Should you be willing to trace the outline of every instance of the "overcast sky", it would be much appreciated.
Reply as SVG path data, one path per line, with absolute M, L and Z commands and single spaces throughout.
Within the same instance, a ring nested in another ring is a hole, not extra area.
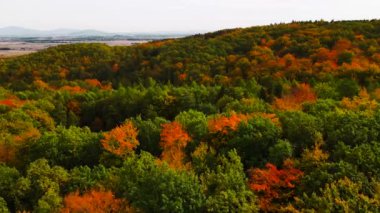
M 112 32 L 146 32 L 169 31 L 210 31 L 227 28 L 243 27 L 282 22 L 289 22 L 293 20 L 326 20 L 369 19 L 380 18 L 380 0 L 0 0 L 0 27 L 11 26 L 18 26 L 45 30 L 46 29 L 68 28 L 81 29 L 95 29 Z

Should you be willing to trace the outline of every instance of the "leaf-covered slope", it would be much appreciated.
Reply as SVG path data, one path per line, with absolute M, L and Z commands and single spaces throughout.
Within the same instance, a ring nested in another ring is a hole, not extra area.
M 127 83 L 151 77 L 159 81 L 177 84 L 194 80 L 205 84 L 227 82 L 234 82 L 241 78 L 258 77 L 268 75 L 274 75 L 291 79 L 306 80 L 311 77 L 324 77 L 325 73 L 338 74 L 344 74 L 351 71 L 378 72 L 380 60 L 380 48 L 379 44 L 380 32 L 380 20 L 370 21 L 318 22 L 299 22 L 241 29 L 226 30 L 202 35 L 197 35 L 181 39 L 160 41 L 127 47 L 111 47 L 101 44 L 74 44 L 55 47 L 30 55 L 8 60 L 0 64 L 0 71 L 2 75 L 1 82 L 4 84 L 17 82 L 19 89 L 24 83 L 28 84 L 37 79 L 41 79 L 45 81 L 87 79 L 92 78 L 112 82 L 116 85 L 120 83 Z

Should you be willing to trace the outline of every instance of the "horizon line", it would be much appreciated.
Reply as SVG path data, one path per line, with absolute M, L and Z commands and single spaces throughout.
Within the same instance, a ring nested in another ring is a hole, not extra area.
M 348 21 L 352 22 L 357 21 L 373 21 L 380 20 L 380 18 L 373 18 L 371 19 L 332 19 L 328 20 L 324 19 L 304 20 L 296 20 L 280 22 L 274 22 L 263 24 L 244 26 L 229 27 L 214 29 L 202 29 L 180 30 L 168 30 L 162 29 L 164 30 L 141 31 L 114 31 L 104 30 L 96 28 L 77 28 L 63 27 L 44 29 L 25 26 L 10 25 L 4 26 L 0 26 L 0 29 L 9 28 L 18 28 L 27 30 L 31 30 L 44 32 L 64 30 L 81 31 L 97 31 L 102 33 L 117 34 L 121 34 L 154 33 L 195 33 L 193 34 L 206 33 L 215 32 L 223 30 L 236 29 L 241 29 L 255 27 L 259 27 L 275 25 L 286 24 L 296 23 L 309 22 L 343 22 Z

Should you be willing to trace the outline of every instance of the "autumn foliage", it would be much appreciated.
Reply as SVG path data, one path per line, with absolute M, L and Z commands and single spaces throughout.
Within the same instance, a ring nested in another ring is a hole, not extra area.
M 2 100 L 0 101 L 0 105 L 4 105 L 10 107 L 16 107 L 17 106 L 15 102 L 13 100 L 7 99 L 6 100 Z
M 363 89 L 361 89 L 358 96 L 352 98 L 344 97 L 341 102 L 342 106 L 343 107 L 347 109 L 354 110 L 366 110 L 364 109 L 372 110 L 376 109 L 378 107 L 378 103 L 374 100 L 371 99 L 370 96 L 365 88 Z
M 17 98 L 18 97 L 11 96 L 6 99 L 0 100 L 0 105 L 7 106 L 12 108 L 16 108 L 20 107 L 24 105 L 25 101 L 23 101 Z
M 0 139 L 0 162 L 2 162 L 10 164 L 17 162 L 17 157 L 16 157 L 20 147 L 22 146 L 29 141 L 38 139 L 41 135 L 40 131 L 33 127 L 29 127 L 31 128 L 26 129 L 18 134 L 12 135 L 11 135 L 7 138 L 2 138 L 2 142 Z
M 167 123 L 162 125 L 162 130 L 160 136 L 161 138 L 160 145 L 163 150 L 161 156 L 162 160 L 166 161 L 172 168 L 184 168 L 185 166 L 183 162 L 185 156 L 184 149 L 191 140 L 191 139 L 187 132 L 183 130 L 182 126 L 177 122 Z
M 37 88 L 42 89 L 50 90 L 52 89 L 49 85 L 49 84 L 39 79 L 35 80 L 33 83 Z
M 102 85 L 99 80 L 95 79 L 85 79 L 85 83 L 86 83 L 91 86 L 94 87 L 101 87 Z
M 135 212 L 131 208 L 126 207 L 126 202 L 121 199 L 115 198 L 112 192 L 108 191 L 102 191 L 92 190 L 82 195 L 77 192 L 68 194 L 64 199 L 64 207 L 61 211 L 61 213 L 81 213 L 85 212 L 92 213 L 98 213 L 129 212 Z
M 267 118 L 271 120 L 274 124 L 279 125 L 279 120 L 275 114 L 263 113 L 240 114 L 237 113 L 232 113 L 232 115 L 228 116 L 221 115 L 211 119 L 208 122 L 208 128 L 210 133 L 220 133 L 224 135 L 225 135 L 233 131 L 237 130 L 238 127 L 240 123 L 248 120 L 252 118 L 258 117 Z
M 243 114 L 238 114 L 234 113 L 230 116 L 219 116 L 208 121 L 208 128 L 211 134 L 212 133 L 216 133 L 227 134 L 231 131 L 235 131 L 238 127 L 241 122 L 249 119 L 250 116 Z
M 180 78 L 178 79 L 182 81 L 186 80 L 187 76 L 187 74 L 185 73 L 181 73 L 183 74 L 180 74 L 178 78 Z
M 292 93 L 281 98 L 276 98 L 274 104 L 274 105 L 277 109 L 284 110 L 300 110 L 302 107 L 302 103 L 307 102 L 314 102 L 318 99 L 316 95 L 311 88 L 309 84 L 303 83 L 301 83 L 294 89 Z
M 104 84 L 104 85 L 97 79 L 86 79 L 83 81 L 91 87 L 94 88 L 99 88 L 104 90 L 108 90 L 112 88 L 113 87 L 109 84 Z
M 96 43 L 79 43 L 55 46 L 26 56 L 0 59 L 0 212 L 131 212 L 129 204 L 138 212 L 380 212 L 380 20 L 362 21 L 313 21 L 226 30 L 174 39 L 151 41 L 133 41 L 134 45 L 111 45 Z
M 74 100 L 70 100 L 69 102 L 68 100 L 67 107 L 68 109 L 73 112 L 77 114 L 79 114 L 79 113 L 81 109 L 80 103 L 78 101 Z
M 69 86 L 67 85 L 62 87 L 61 86 L 60 90 L 65 91 L 67 91 L 72 94 L 78 94 L 86 92 L 87 91 L 79 86 Z
M 275 165 L 268 163 L 266 165 L 266 169 L 253 169 L 251 175 L 250 188 L 260 194 L 260 205 L 262 209 L 270 211 L 273 207 L 272 202 L 277 201 L 286 201 L 291 198 L 293 193 L 292 191 L 295 187 L 295 183 L 303 176 L 303 172 L 295 168 L 291 160 L 286 160 L 283 165 L 283 169 L 278 169 Z
M 137 139 L 138 131 L 131 122 L 126 122 L 126 123 L 113 129 L 109 132 L 108 133 L 104 133 L 104 139 L 101 140 L 104 149 L 116 155 L 122 156 L 131 152 L 139 145 L 139 141 Z

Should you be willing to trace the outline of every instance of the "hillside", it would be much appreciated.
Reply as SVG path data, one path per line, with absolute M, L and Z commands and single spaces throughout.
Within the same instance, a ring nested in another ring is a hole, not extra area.
M 370 83 L 364 79 L 366 74 L 372 75 L 378 71 L 377 66 L 379 62 L 378 48 L 378 40 L 380 25 L 380 21 L 353 21 L 349 22 L 316 22 L 284 24 L 269 26 L 230 30 L 190 37 L 184 39 L 161 41 L 130 47 L 110 47 L 98 44 L 89 44 L 67 45 L 54 48 L 7 62 L 2 70 L 4 83 L 13 83 L 19 85 L 29 84 L 37 78 L 30 74 L 35 73 L 39 79 L 49 82 L 62 79 L 57 77 L 58 73 L 67 70 L 66 80 L 83 80 L 87 78 L 95 78 L 101 81 L 111 82 L 115 85 L 133 83 L 149 77 L 161 82 L 170 82 L 176 85 L 186 84 L 195 81 L 202 84 L 219 84 L 224 81 L 234 84 L 240 80 L 255 77 L 259 82 L 263 79 L 269 78 L 305 81 L 322 80 L 329 76 L 343 77 L 356 75 L 357 80 L 366 86 Z
M 114 212 L 269 212 L 380 212 L 380 110 L 380 19 L 371 21 L 303 22 L 227 30 L 177 39 L 162 40 L 125 47 L 112 47 L 101 44 L 78 44 L 62 45 L 24 56 L 0 60 L 0 211 L 73 212 L 102 212 L 110 209 Z M 94 205 L 101 197 L 104 202 Z

